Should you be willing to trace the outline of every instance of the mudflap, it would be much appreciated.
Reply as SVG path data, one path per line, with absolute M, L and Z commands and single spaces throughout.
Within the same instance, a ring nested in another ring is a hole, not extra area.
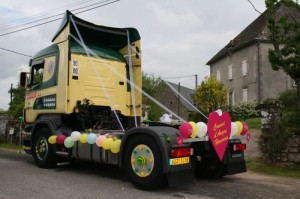
M 244 156 L 244 152 L 242 151 L 237 151 L 237 152 L 232 150 L 232 147 L 228 147 L 226 151 L 226 158 L 224 158 L 223 164 L 227 165 L 226 166 L 228 176 L 229 175 L 231 175 L 239 173 L 245 172 L 247 171 L 246 166 L 246 162 Z
M 185 170 L 181 171 L 168 173 L 168 185 L 169 187 L 173 187 L 182 186 L 183 184 L 183 178 L 184 180 L 184 185 L 191 184 L 195 182 L 195 178 L 194 173 L 192 169 L 188 169 L 190 170 Z

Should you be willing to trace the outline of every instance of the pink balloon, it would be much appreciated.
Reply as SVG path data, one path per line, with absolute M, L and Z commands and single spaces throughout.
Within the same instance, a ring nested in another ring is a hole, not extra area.
M 248 131 L 248 127 L 247 123 L 243 122 L 242 123 L 243 126 L 242 131 L 240 135 L 245 135 Z
M 102 144 L 105 139 L 106 139 L 108 138 L 104 135 L 101 135 L 97 137 L 96 140 L 96 144 L 98 147 L 102 147 Z
M 64 144 L 64 142 L 66 138 L 66 136 L 62 134 L 58 134 L 56 139 L 56 143 L 59 144 Z
M 191 136 L 193 131 L 193 128 L 191 124 L 187 122 L 184 122 L 184 124 L 183 122 L 179 128 L 180 133 L 183 138 L 187 138 Z

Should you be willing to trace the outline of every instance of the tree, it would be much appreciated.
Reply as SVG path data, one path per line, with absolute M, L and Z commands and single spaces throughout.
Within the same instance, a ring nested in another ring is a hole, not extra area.
M 23 115 L 23 111 L 25 98 L 25 88 L 18 85 L 18 87 L 12 90 L 13 94 L 13 97 L 12 104 L 10 104 L 9 111 L 12 115 L 14 118 L 18 118 Z
M 158 97 L 156 96 L 161 92 L 161 88 L 162 90 L 164 84 L 161 84 L 162 80 L 160 77 L 156 77 L 152 74 L 149 75 L 149 74 L 143 72 L 142 75 L 142 89 L 148 94 L 154 98 Z M 144 96 L 143 97 L 143 104 L 148 105 L 149 107 L 149 119 L 154 121 L 159 120 L 160 117 L 162 116 L 163 112 L 162 108 L 157 105 L 153 102 Z
M 297 88 L 297 105 L 299 113 L 300 111 L 300 6 L 297 0 L 296 3 L 292 0 L 266 0 L 268 27 L 270 31 L 271 35 L 271 41 L 275 49 L 269 49 L 269 59 L 273 69 L 277 71 L 277 70 L 282 69 L 286 73 L 295 81 Z M 276 12 L 280 6 L 286 6 L 285 12 L 281 12 L 280 15 Z
M 219 81 L 213 77 L 206 77 L 204 81 L 201 85 L 197 87 L 195 95 L 195 100 L 196 104 L 200 106 L 208 112 L 210 112 L 219 108 L 223 108 L 226 106 L 227 102 L 227 97 L 228 89 L 224 88 L 224 85 Z

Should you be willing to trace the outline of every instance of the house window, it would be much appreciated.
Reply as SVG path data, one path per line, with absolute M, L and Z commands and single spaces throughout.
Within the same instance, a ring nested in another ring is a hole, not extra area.
M 228 67 L 228 80 L 232 80 L 233 78 L 232 69 L 232 65 L 231 65 L 229 66 Z
M 294 80 L 292 80 L 292 86 L 294 87 L 298 86 L 296 84 L 296 81 Z
M 217 80 L 220 81 L 221 81 L 221 72 L 222 71 L 218 70 L 216 76 Z
M 228 100 L 228 104 L 230 107 L 234 105 L 235 105 L 235 95 L 234 91 L 233 91 L 229 93 Z
M 248 61 L 247 60 L 243 60 L 242 63 L 242 76 L 246 76 L 248 71 Z
M 242 92 L 242 100 L 244 101 L 248 101 L 248 89 L 243 89 Z

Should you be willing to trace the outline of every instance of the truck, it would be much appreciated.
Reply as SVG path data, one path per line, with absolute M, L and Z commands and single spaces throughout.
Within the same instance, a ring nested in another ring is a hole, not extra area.
M 26 87 L 26 94 L 23 114 L 27 136 L 24 140 L 25 151 L 33 156 L 35 163 L 42 168 L 48 168 L 55 167 L 60 161 L 79 160 L 107 164 L 116 165 L 124 169 L 130 182 L 139 189 L 148 190 L 159 188 L 194 175 L 202 177 L 217 177 L 239 173 L 246 171 L 244 156 L 245 144 L 239 139 L 233 138 L 228 140 L 223 159 L 219 159 L 210 138 L 185 138 L 182 143 L 178 143 L 180 132 L 179 126 L 160 122 L 150 122 L 146 124 L 141 123 L 142 105 L 142 93 L 136 89 L 142 87 L 141 49 L 140 34 L 135 28 L 117 28 L 93 24 L 77 17 L 67 10 L 59 28 L 55 34 L 51 45 L 35 54 L 29 62 L 30 72 L 20 72 L 20 85 Z

